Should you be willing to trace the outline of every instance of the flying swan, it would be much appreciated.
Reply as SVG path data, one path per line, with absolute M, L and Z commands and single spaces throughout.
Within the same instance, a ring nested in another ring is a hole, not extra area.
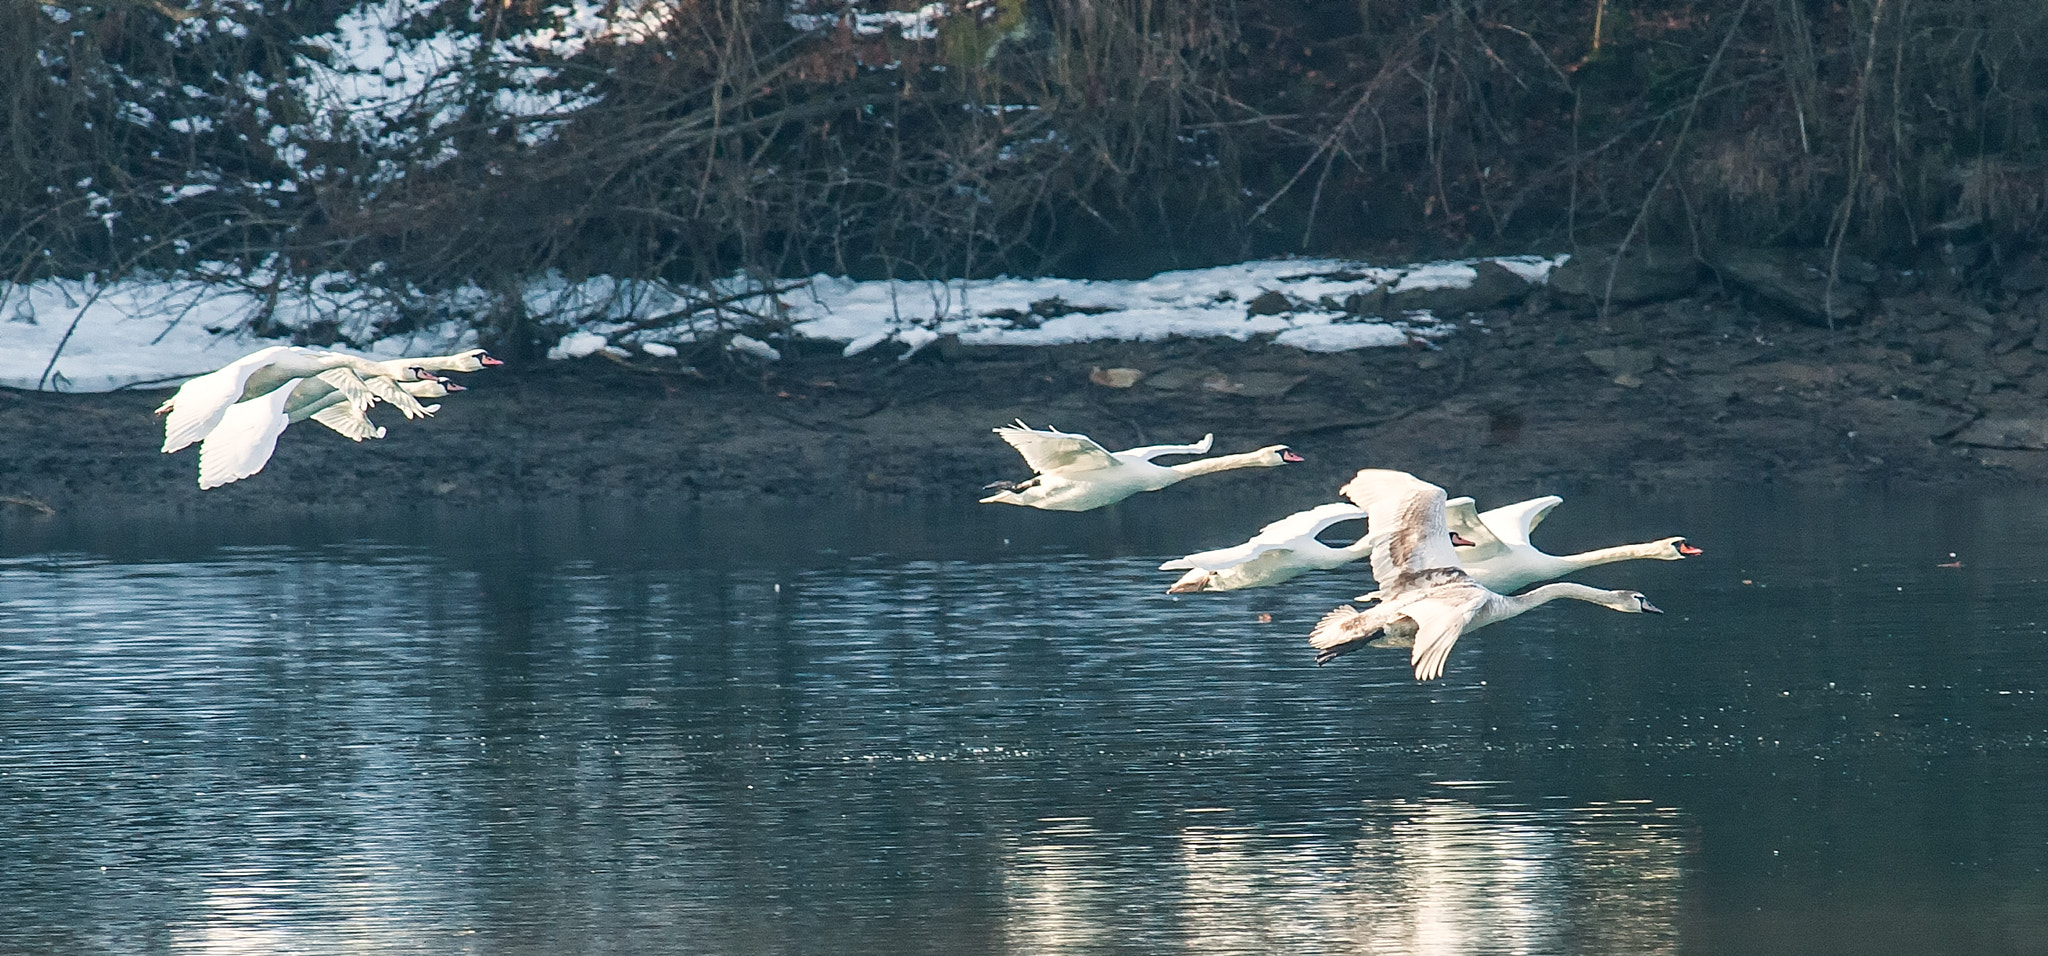
M 1328 503 L 1281 518 L 1267 525 L 1243 545 L 1196 553 L 1161 564 L 1160 570 L 1187 570 L 1168 590 L 1168 594 L 1233 590 L 1277 584 L 1310 571 L 1330 569 L 1369 556 L 1372 543 L 1365 534 L 1350 545 L 1335 548 L 1316 539 L 1319 532 L 1344 521 L 1366 519 L 1367 511 L 1350 503 Z
M 1401 471 L 1363 469 L 1340 490 L 1345 497 L 1367 511 L 1372 543 L 1371 563 L 1381 602 L 1362 611 L 1347 604 L 1332 610 L 1313 628 L 1309 640 L 1319 665 L 1364 646 L 1411 647 L 1411 664 L 1417 681 L 1440 678 L 1450 650 L 1461 635 L 1519 615 L 1544 604 L 1563 598 L 1585 601 L 1627 613 L 1662 613 L 1638 591 L 1605 591 L 1574 583 L 1553 583 L 1516 596 L 1501 595 L 1476 582 L 1460 565 L 1447 522 L 1444 490 Z
M 198 484 L 201 489 L 212 489 L 259 473 L 273 454 L 277 440 L 290 424 L 310 418 L 355 441 L 385 437 L 386 429 L 373 424 L 365 413 L 367 408 L 345 398 L 338 389 L 302 402 L 299 390 L 315 379 L 299 379 L 257 398 L 232 405 L 200 444 Z M 464 387 L 442 378 L 400 383 L 401 389 L 414 398 L 440 398 Z M 428 414 L 439 410 L 439 405 L 423 406 Z
M 1033 507 L 1048 510 L 1080 512 L 1102 507 L 1138 493 L 1159 490 L 1191 477 L 1239 468 L 1274 467 L 1304 460 L 1284 445 L 1269 446 L 1253 452 L 1209 458 L 1167 466 L 1152 463 L 1159 456 L 1207 454 L 1212 444 L 1213 434 L 1194 444 L 1145 446 L 1112 453 L 1084 435 L 1032 428 L 1020 420 L 992 430 L 1019 451 L 1036 476 L 1020 482 L 998 481 L 984 487 L 995 492 L 979 501 Z
M 1457 557 L 1473 580 L 1491 590 L 1507 594 L 1535 582 L 1561 577 L 1582 569 L 1615 562 L 1640 559 L 1673 561 L 1704 553 L 1682 537 L 1668 537 L 1656 541 L 1616 546 L 1564 556 L 1547 554 L 1529 543 L 1532 530 L 1563 500 L 1556 496 L 1544 496 L 1478 513 L 1471 497 L 1452 498 L 1446 505 L 1448 528 L 1469 540 L 1473 545 L 1457 549 Z

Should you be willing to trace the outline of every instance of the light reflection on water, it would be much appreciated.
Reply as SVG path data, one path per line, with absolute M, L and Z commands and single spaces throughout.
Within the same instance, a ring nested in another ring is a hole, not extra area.
M 1158 563 L 1295 505 L 1142 506 L 1099 517 L 980 511 L 801 516 L 481 512 L 365 522 L 304 518 L 230 526 L 165 518 L 0 527 L 0 951 L 1299 952 L 1315 953 L 2032 952 L 2048 939 L 2048 643 L 2032 591 L 2048 594 L 2048 513 L 2028 502 L 1642 502 L 1574 499 L 1543 528 L 1557 551 L 1684 530 L 1709 557 L 1588 578 L 1644 589 L 1671 613 L 1660 619 L 1551 608 L 1460 643 L 1445 681 L 1414 685 L 1398 653 L 1309 666 L 1303 633 L 1321 611 L 1363 589 L 1362 570 L 1239 594 L 1168 597 Z

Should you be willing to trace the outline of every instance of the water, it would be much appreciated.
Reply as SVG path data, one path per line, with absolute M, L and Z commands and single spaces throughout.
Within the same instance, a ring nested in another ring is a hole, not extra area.
M 1558 552 L 1684 532 L 1709 552 L 1697 560 L 1600 568 L 1584 580 L 1646 591 L 1663 618 L 1552 606 L 1461 641 L 1441 682 L 1414 684 L 1400 652 L 1364 652 L 1316 669 L 1303 637 L 1324 609 L 1368 588 L 1362 567 L 1245 593 L 1167 597 L 1159 560 L 1237 537 L 1304 502 L 1218 501 L 1160 494 L 1091 516 L 973 507 L 886 511 L 676 512 L 615 508 L 197 520 L 139 514 L 0 520 L 0 952 L 332 953 L 2048 953 L 2048 509 L 2032 496 L 1571 498 L 1538 534 Z

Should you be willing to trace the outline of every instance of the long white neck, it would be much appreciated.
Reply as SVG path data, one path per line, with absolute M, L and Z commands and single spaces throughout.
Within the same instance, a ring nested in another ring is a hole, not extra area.
M 1497 620 L 1512 617 L 1559 599 L 1573 599 L 1610 607 L 1614 606 L 1615 598 L 1612 592 L 1572 582 L 1557 582 L 1538 587 L 1520 595 L 1501 596 L 1496 606 L 1498 615 Z
M 1616 562 L 1643 559 L 1668 559 L 1676 556 L 1673 548 L 1667 542 L 1659 541 L 1616 546 L 1556 557 L 1559 561 L 1568 562 L 1573 571 Z
M 1197 476 L 1221 471 L 1253 467 L 1272 467 L 1283 463 L 1277 456 L 1264 452 L 1256 451 L 1233 455 L 1221 456 L 1180 463 L 1168 466 L 1172 470 L 1184 476 Z

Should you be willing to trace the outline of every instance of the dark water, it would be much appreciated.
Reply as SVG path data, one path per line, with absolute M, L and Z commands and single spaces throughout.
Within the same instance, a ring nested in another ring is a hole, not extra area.
M 1709 554 L 1685 563 L 1614 565 L 1582 579 L 1644 590 L 1669 613 L 1659 618 L 1553 606 L 1460 642 L 1444 681 L 1415 685 L 1400 652 L 1360 653 L 1318 670 L 1303 641 L 1310 622 L 1369 581 L 1362 568 L 1235 594 L 1169 598 L 1160 559 L 1229 542 L 1304 502 L 1202 500 L 1165 492 L 1090 516 L 984 508 L 852 512 L 497 511 L 206 520 L 110 515 L 39 521 L 0 514 L 0 952 L 974 953 L 2048 953 L 2048 498 L 1722 496 L 1710 501 L 1573 498 L 1538 533 L 1556 551 L 1685 532 Z

